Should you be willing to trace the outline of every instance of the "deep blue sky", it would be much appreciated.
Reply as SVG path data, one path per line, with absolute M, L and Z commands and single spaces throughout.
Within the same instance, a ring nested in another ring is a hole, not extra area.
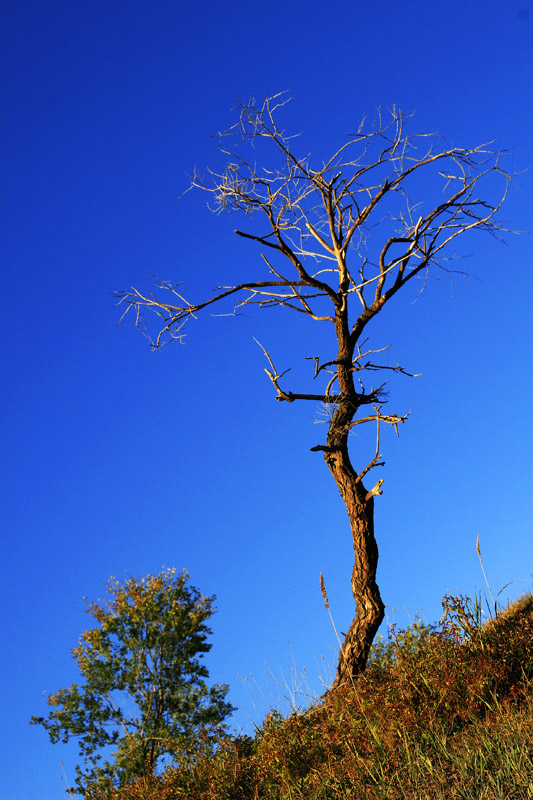
M 412 131 L 438 130 L 452 143 L 466 147 L 492 139 L 515 154 L 508 164 L 520 172 L 502 214 L 518 229 L 532 228 L 533 151 L 531 103 L 533 20 L 532 0 L 473 0 L 466 2 L 283 2 L 181 3 L 168 0 L 93 2 L 5 0 L 2 23 L 2 324 L 2 666 L 4 743 L 1 768 L 3 800 L 58 800 L 63 794 L 62 767 L 72 783 L 76 750 L 49 742 L 43 729 L 28 726 L 29 717 L 47 711 L 43 694 L 68 685 L 78 676 L 69 652 L 88 623 L 81 598 L 101 596 L 106 578 L 159 572 L 163 566 L 188 567 L 193 584 L 219 599 L 209 663 L 213 680 L 231 683 L 230 699 L 241 709 L 235 723 L 248 727 L 294 686 L 293 665 L 319 693 L 322 658 L 332 677 L 336 640 L 320 594 L 319 573 L 323 571 L 337 628 L 345 631 L 354 612 L 349 583 L 353 555 L 345 511 L 320 454 L 308 451 L 326 435 L 313 405 L 276 404 L 254 336 L 270 347 L 278 367 L 289 366 L 283 343 L 291 340 L 301 355 L 315 355 L 313 334 L 289 317 L 208 318 L 190 326 L 186 346 L 175 345 L 155 354 L 131 324 L 119 325 L 110 292 L 135 284 L 148 289 L 150 274 L 184 282 L 190 298 L 208 292 L 233 269 L 259 271 L 259 252 L 232 234 L 235 220 L 210 214 L 201 195 L 180 196 L 194 167 L 220 163 L 211 134 L 231 123 L 233 101 L 289 89 L 295 98 L 285 114 L 288 129 L 304 132 L 305 149 L 321 157 L 378 106 L 416 110 Z M 405 625 L 421 608 L 428 623 L 438 618 L 445 591 L 471 593 L 485 586 L 474 547 L 478 532 L 493 592 L 512 580 L 508 598 L 532 588 L 531 487 L 531 304 L 533 297 L 531 236 L 508 237 L 508 248 L 478 235 L 466 245 L 468 270 L 480 280 L 433 281 L 417 302 L 399 301 L 372 330 L 376 345 L 394 343 L 393 358 L 423 377 L 392 382 L 391 410 L 414 410 L 400 437 L 383 436 L 385 493 L 375 504 L 381 557 L 378 580 L 391 618 Z

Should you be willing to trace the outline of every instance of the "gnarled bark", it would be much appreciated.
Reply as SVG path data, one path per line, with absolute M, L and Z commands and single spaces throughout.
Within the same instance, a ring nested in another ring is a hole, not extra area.
M 334 687 L 353 681 L 365 669 L 371 644 L 384 617 L 384 607 L 376 580 L 378 557 L 378 547 L 374 532 L 374 496 L 367 497 L 368 493 L 352 467 L 346 449 L 325 453 L 325 460 L 334 478 L 346 507 L 350 522 L 354 552 L 354 565 L 351 578 L 352 591 L 356 606 L 356 613 L 341 647 Z

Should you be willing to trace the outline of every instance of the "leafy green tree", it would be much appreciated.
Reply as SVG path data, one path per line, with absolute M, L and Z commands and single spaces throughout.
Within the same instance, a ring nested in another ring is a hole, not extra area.
M 214 597 L 205 597 L 190 584 L 187 572 L 176 575 L 175 569 L 167 569 L 162 574 L 139 579 L 131 578 L 122 583 L 112 577 L 107 584 L 108 600 L 88 603 L 87 612 L 99 625 L 81 634 L 78 646 L 72 652 L 84 682 L 50 694 L 46 700 L 52 709 L 47 718 L 33 716 L 30 723 L 43 725 L 53 743 L 77 739 L 85 767 L 76 767 L 76 792 L 83 793 L 87 788 L 123 786 L 133 779 L 153 774 L 163 757 L 168 764 L 190 754 L 201 745 L 210 748 L 224 720 L 234 709 L 225 699 L 229 686 L 207 686 L 208 670 L 202 662 L 203 655 L 211 649 L 207 639 L 211 631 L 206 622 L 214 612 Z

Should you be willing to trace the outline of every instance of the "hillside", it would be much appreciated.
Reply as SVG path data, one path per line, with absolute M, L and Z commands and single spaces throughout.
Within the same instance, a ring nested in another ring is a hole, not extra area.
M 431 798 L 446 800 L 525 800 L 533 797 L 533 595 L 526 595 L 483 625 L 480 605 L 465 598 L 446 597 L 443 601 L 444 614 L 438 626 L 426 626 L 419 622 L 404 631 L 392 631 L 390 641 L 377 640 L 366 673 L 354 684 L 329 693 L 310 709 L 285 719 L 272 712 L 254 737 L 221 738 L 215 755 L 197 753 L 194 759 L 157 777 L 142 780 L 126 788 L 105 793 L 95 792 L 91 797 L 118 800 L 295 800 L 336 800 L 341 797 L 365 800 L 411 800 Z

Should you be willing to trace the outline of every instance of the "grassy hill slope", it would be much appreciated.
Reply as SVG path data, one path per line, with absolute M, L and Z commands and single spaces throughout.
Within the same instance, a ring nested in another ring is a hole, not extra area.
M 161 776 L 142 780 L 126 788 L 92 796 L 117 800 L 265 800 L 336 800 L 343 797 L 358 800 L 440 800 L 523 800 L 533 797 L 533 595 L 526 595 L 487 623 L 482 624 L 479 604 L 449 596 L 443 599 L 444 616 L 437 627 L 416 623 L 405 631 L 393 631 L 389 641 L 376 643 L 366 673 L 353 684 L 329 693 L 308 711 L 285 718 L 271 713 L 253 737 L 222 738 L 215 754 L 198 755 L 178 768 L 169 769 Z

